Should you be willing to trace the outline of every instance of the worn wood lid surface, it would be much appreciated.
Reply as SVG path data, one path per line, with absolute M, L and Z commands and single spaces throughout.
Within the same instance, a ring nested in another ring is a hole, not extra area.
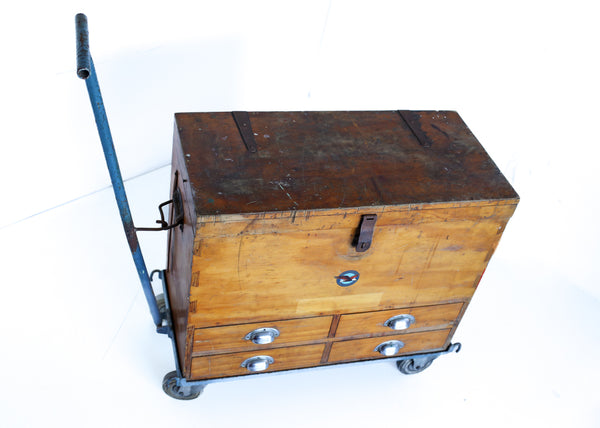
M 452 111 L 338 111 L 334 112 L 250 112 L 247 116 L 252 133 L 245 129 L 245 138 L 254 137 L 254 141 L 243 141 L 239 116 L 237 122 L 231 112 L 205 113 L 179 113 L 175 115 L 177 133 L 181 144 L 197 215 L 208 215 L 344 208 L 446 202 L 517 199 L 517 194 L 457 113 Z

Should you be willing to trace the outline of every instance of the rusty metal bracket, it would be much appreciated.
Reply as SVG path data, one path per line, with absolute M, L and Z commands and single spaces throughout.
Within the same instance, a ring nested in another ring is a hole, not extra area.
M 356 252 L 364 252 L 369 249 L 372 243 L 375 224 L 377 220 L 377 214 L 370 214 L 368 215 L 363 215 L 361 223 L 359 229 L 359 233 L 356 242 Z
M 156 223 L 160 224 L 160 227 L 135 227 L 135 231 L 160 231 L 169 230 L 174 228 L 183 224 L 184 217 L 183 216 L 183 209 L 182 204 L 181 195 L 178 188 L 176 188 L 173 194 L 173 199 L 167 201 L 160 204 L 158 207 L 161 219 L 156 221 Z M 168 205 L 173 204 L 174 213 L 173 218 L 173 224 L 169 224 L 165 220 L 165 216 L 163 211 L 163 207 Z
M 243 141 L 246 147 L 249 152 L 253 153 L 257 152 L 257 147 L 250 121 L 248 112 L 242 111 L 234 111 L 232 115 L 237 126 Z

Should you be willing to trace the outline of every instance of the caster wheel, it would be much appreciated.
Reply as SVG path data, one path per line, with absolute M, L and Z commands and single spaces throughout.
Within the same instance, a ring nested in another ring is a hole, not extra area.
M 178 377 L 176 371 L 173 371 L 166 374 L 163 379 L 163 385 L 162 383 L 163 390 L 166 394 L 173 398 L 181 400 L 191 400 L 196 398 L 202 393 L 204 389 L 204 385 L 200 385 L 188 386 L 182 387 L 177 385 L 177 381 Z
M 420 358 L 415 358 L 413 359 L 409 359 L 401 360 L 397 362 L 397 367 L 400 372 L 407 375 L 420 373 L 426 369 L 431 365 L 435 358 L 426 359 Z

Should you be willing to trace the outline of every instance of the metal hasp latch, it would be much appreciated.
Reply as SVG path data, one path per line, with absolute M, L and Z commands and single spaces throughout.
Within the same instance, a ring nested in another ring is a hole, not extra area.
M 367 215 L 363 215 L 361 223 L 359 229 L 359 233 L 356 242 L 356 252 L 364 252 L 369 249 L 372 243 L 374 229 L 377 218 L 377 214 L 371 214 Z

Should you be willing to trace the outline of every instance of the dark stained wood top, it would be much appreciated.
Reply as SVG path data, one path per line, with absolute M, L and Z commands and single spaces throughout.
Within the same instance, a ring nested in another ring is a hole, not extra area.
M 231 112 L 207 113 L 177 113 L 175 117 L 197 215 L 203 215 L 342 208 L 423 203 L 510 199 L 519 197 L 456 112 L 450 111 L 427 111 L 411 112 L 383 111 L 339 112 L 250 112 L 249 116 L 257 147 L 256 153 L 248 152 Z

